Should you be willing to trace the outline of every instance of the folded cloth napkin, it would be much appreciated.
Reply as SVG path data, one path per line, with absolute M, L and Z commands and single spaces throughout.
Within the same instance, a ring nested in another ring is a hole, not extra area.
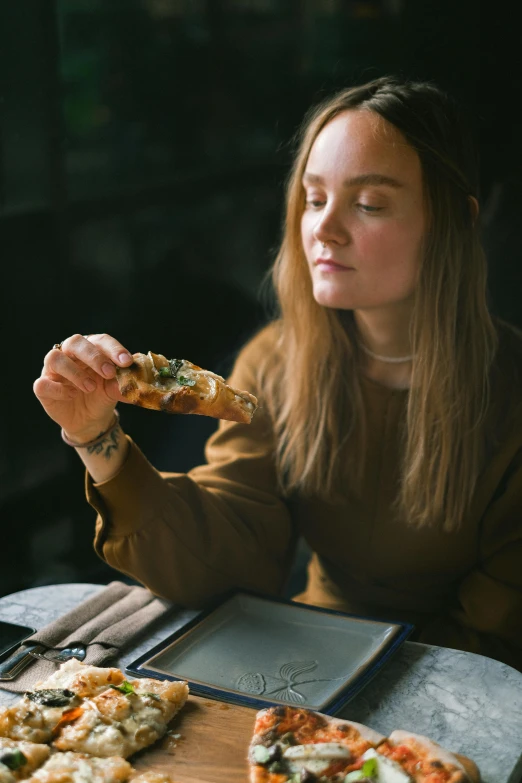
M 104 665 L 146 632 L 154 622 L 165 615 L 174 605 L 157 597 L 145 588 L 114 581 L 101 591 L 32 635 L 23 643 L 36 642 L 51 648 L 63 648 L 82 643 L 88 648 L 83 663 L 93 665 Z M 23 692 L 30 689 L 56 671 L 60 664 L 36 659 L 12 681 L 1 681 L 0 688 L 14 692 Z

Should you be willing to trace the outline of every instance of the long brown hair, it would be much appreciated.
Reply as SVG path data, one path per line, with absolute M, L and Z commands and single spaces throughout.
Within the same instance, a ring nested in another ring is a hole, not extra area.
M 347 481 L 355 493 L 360 484 L 365 452 L 366 426 L 360 381 L 361 361 L 353 313 L 320 306 L 313 297 L 312 284 L 301 241 L 300 225 L 305 203 L 302 178 L 311 148 L 321 129 L 341 112 L 355 109 L 375 112 L 401 132 L 420 157 L 429 227 L 424 243 L 411 326 L 412 349 L 415 355 L 404 430 L 402 472 L 396 500 L 409 524 L 437 524 L 448 530 L 457 528 L 472 498 L 483 459 L 484 440 L 482 424 L 488 404 L 490 368 L 496 352 L 497 334 L 486 304 L 486 264 L 469 198 L 478 194 L 478 167 L 471 137 L 451 98 L 432 84 L 385 77 L 338 93 L 314 109 L 305 120 L 287 187 L 286 217 L 283 240 L 271 274 L 280 310 L 278 324 L 280 365 L 275 369 L 273 355 L 261 369 L 265 399 L 275 424 L 277 472 L 283 492 L 335 498 L 341 480 Z

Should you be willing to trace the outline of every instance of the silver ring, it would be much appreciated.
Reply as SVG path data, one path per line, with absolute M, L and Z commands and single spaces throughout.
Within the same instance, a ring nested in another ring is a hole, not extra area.
M 53 347 L 53 349 L 61 351 L 62 350 L 63 340 L 62 342 L 54 344 Z

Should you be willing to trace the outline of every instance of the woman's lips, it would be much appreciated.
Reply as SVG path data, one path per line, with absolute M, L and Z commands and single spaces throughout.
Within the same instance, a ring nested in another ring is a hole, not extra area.
M 342 272 L 353 271 L 355 268 L 339 264 L 331 259 L 323 258 L 319 258 L 315 263 L 316 267 L 322 271 Z

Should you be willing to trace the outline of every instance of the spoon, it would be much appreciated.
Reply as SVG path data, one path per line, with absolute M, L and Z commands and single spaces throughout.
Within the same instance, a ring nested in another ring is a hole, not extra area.
M 29 654 L 33 657 L 58 663 L 65 662 L 72 658 L 82 661 L 86 655 L 86 647 L 82 644 L 76 644 L 73 646 L 61 649 L 54 649 L 52 648 L 46 649 L 42 652 L 37 650 L 28 650 Z

